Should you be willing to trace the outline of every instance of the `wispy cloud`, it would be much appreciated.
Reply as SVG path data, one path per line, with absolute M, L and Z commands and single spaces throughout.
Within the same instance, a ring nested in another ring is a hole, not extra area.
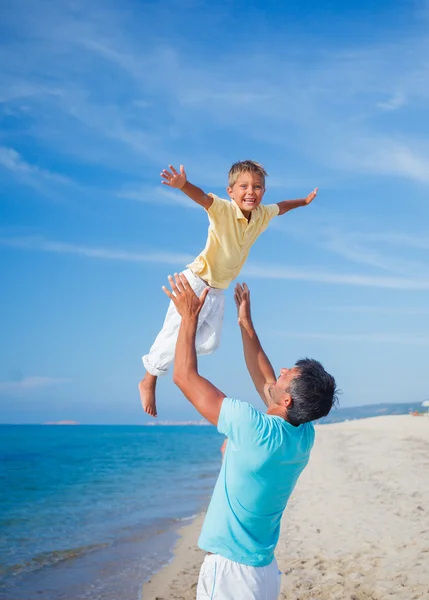
M 386 236 L 382 251 L 375 245 L 381 241 L 377 236 L 366 235 L 365 232 L 350 232 L 338 230 L 340 231 L 326 231 L 324 244 L 327 249 L 353 262 L 366 265 L 398 274 L 407 275 L 424 276 L 429 277 L 429 270 L 426 262 L 405 258 L 392 251 L 387 244 L 388 240 L 393 238 L 393 236 Z M 400 245 L 397 241 L 396 245 Z
M 65 152 L 69 151 L 103 161 L 116 156 L 119 168 L 131 163 L 136 172 L 142 156 L 152 164 L 163 164 L 167 154 L 172 160 L 180 153 L 186 153 L 183 142 L 187 140 L 208 157 L 207 163 L 223 164 L 224 144 L 215 133 L 221 127 L 224 137 L 237 133 L 250 139 L 289 149 L 301 157 L 309 156 L 319 165 L 334 172 L 368 173 L 404 178 L 429 183 L 429 145 L 424 134 L 411 134 L 398 122 L 391 123 L 389 136 L 376 120 L 381 110 L 386 113 L 426 106 L 429 95 L 429 81 L 425 62 L 428 46 L 426 36 L 417 31 L 399 34 L 368 44 L 358 43 L 336 48 L 336 53 L 320 49 L 310 67 L 300 69 L 300 61 L 291 59 L 296 40 L 280 34 L 273 52 L 272 40 L 261 41 L 257 54 L 241 53 L 225 44 L 211 61 L 211 70 L 207 71 L 207 56 L 195 46 L 184 45 L 177 33 L 177 22 L 188 18 L 189 5 L 178 15 L 174 29 L 164 17 L 169 10 L 162 5 L 135 7 L 131 14 L 126 7 L 112 11 L 97 3 L 90 4 L 58 2 L 55 6 L 36 1 L 19 3 L 20 8 L 6 16 L 11 31 L 18 27 L 26 43 L 11 43 L 5 48 L 2 70 L 4 84 L 0 96 L 10 104 L 27 100 L 34 115 L 49 114 L 40 128 L 34 116 L 30 130 Z M 213 23 L 231 16 L 227 5 L 207 7 L 204 18 Z M 321 44 L 316 35 L 305 43 L 308 50 Z M 165 25 L 163 39 L 154 31 L 160 21 Z M 246 92 L 237 78 L 238 70 L 246 77 Z M 49 79 L 39 70 L 39 64 L 49 65 Z
M 413 316 L 422 316 L 429 315 L 429 308 L 421 307 L 406 307 L 384 306 L 356 305 L 357 306 L 347 305 L 337 305 L 335 306 L 329 306 L 319 307 L 320 310 L 329 312 L 340 313 L 371 314 Z
M 29 186 L 38 192 L 41 196 L 50 200 L 56 203 L 64 200 L 63 194 L 66 189 L 79 189 L 78 185 L 68 177 L 45 168 L 40 167 L 25 160 L 15 149 L 8 147 L 0 146 L 0 169 L 2 168 L 12 176 L 18 185 Z
M 378 107 L 384 110 L 391 111 L 396 110 L 400 108 L 405 105 L 406 101 L 405 95 L 399 92 L 390 97 L 387 101 L 377 103 Z
M 408 277 L 421 278 L 429 278 L 428 260 L 425 260 L 426 256 L 420 252 L 416 253 L 417 259 L 412 255 L 412 250 L 429 250 L 429 243 L 427 238 L 417 234 L 412 235 L 398 231 L 381 232 L 373 231 L 371 223 L 366 223 L 363 219 L 359 226 L 355 224 L 350 219 L 340 218 L 336 215 L 331 215 L 323 221 L 308 219 L 303 226 L 299 226 L 295 223 L 289 223 L 287 219 L 283 220 L 275 220 L 271 226 L 275 230 L 293 237 L 311 246 L 322 248 L 343 258 L 350 262 Z
M 318 269 L 287 267 L 281 265 L 248 263 L 243 270 L 243 277 L 254 277 L 260 279 L 272 279 L 316 282 L 315 283 L 404 290 L 429 290 L 429 280 L 425 279 L 377 276 L 373 276 L 362 274 L 335 273 Z M 100 259 L 116 261 L 155 263 L 178 266 L 185 265 L 193 260 L 193 256 L 180 253 L 161 252 L 153 249 L 142 252 L 135 252 L 125 250 L 93 247 L 48 240 L 36 237 L 2 237 L 0 241 L 1 245 L 19 249 L 48 252 L 59 254 L 72 254 L 94 259 Z
M 418 279 L 394 277 L 375 276 L 360 274 L 354 274 L 334 273 L 326 271 L 303 268 L 304 269 L 271 265 L 254 265 L 250 263 L 243 269 L 243 276 L 251 276 L 256 278 L 303 281 L 308 281 L 317 283 L 334 284 L 362 287 L 368 287 L 403 290 L 429 290 L 429 281 L 424 279 Z
M 9 393 L 24 392 L 59 384 L 70 383 L 71 379 L 46 377 L 40 376 L 33 376 L 24 378 L 18 381 L 0 381 L 0 393 Z
M 38 185 L 40 180 L 63 184 L 68 184 L 72 183 L 70 179 L 64 176 L 31 164 L 23 159 L 17 151 L 11 148 L 0 146 L 0 166 L 8 170 L 17 175 L 21 176 L 21 180 L 32 185 Z
M 178 190 L 171 190 L 160 184 L 159 188 L 152 188 L 145 186 L 138 188 L 122 190 L 116 193 L 116 196 L 120 198 L 134 200 L 139 202 L 180 207 L 192 209 L 197 209 L 201 210 L 199 206 Z
M 35 251 L 39 251 L 60 254 L 71 254 L 94 259 L 117 261 L 156 263 L 171 265 L 183 265 L 193 260 L 194 256 L 181 253 L 173 253 L 153 251 L 139 252 L 126 251 L 119 249 L 100 248 L 54 241 L 48 240 L 38 237 L 18 237 L 14 238 L 0 238 L 0 245 L 7 246 L 13 248 Z
M 332 334 L 331 333 L 293 332 L 271 331 L 272 335 L 288 338 L 309 339 L 324 341 L 346 342 L 357 343 L 361 342 L 387 344 L 425 345 L 429 344 L 429 336 L 414 334 L 407 335 L 394 333 L 380 333 L 372 332 L 368 333 Z

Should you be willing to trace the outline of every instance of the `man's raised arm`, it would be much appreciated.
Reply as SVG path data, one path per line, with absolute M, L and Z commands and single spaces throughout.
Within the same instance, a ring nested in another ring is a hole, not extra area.
M 251 317 L 250 304 L 250 292 L 245 282 L 242 287 L 239 283 L 235 288 L 235 292 L 234 296 L 238 312 L 238 320 L 242 334 L 243 346 L 246 364 L 250 375 L 257 390 L 265 404 L 268 405 L 267 396 L 267 389 L 271 384 L 276 382 L 275 374 L 272 366 L 261 345 L 253 325 Z
M 195 202 L 204 207 L 207 211 L 213 203 L 213 198 L 208 195 L 200 188 L 187 181 L 187 177 L 183 165 L 180 166 L 180 172 L 178 173 L 172 165 L 169 165 L 169 170 L 165 169 L 161 172 L 161 176 L 163 179 L 162 184 L 181 190 L 184 193 Z
M 210 382 L 198 373 L 197 359 L 195 343 L 199 314 L 209 291 L 208 286 L 199 297 L 195 294 L 185 276 L 175 274 L 174 278 L 169 276 L 171 291 L 164 287 L 164 291 L 173 302 L 182 318 L 176 346 L 173 381 L 181 390 L 185 396 L 193 405 L 200 414 L 211 423 L 217 426 L 223 401 L 226 396 Z

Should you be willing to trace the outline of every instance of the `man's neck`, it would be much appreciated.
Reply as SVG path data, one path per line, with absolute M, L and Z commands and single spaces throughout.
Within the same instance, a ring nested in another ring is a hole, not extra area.
M 278 416 L 282 418 L 286 421 L 288 421 L 287 414 L 287 409 L 274 404 L 273 405 L 269 405 L 267 411 L 266 415 L 267 414 L 271 416 Z

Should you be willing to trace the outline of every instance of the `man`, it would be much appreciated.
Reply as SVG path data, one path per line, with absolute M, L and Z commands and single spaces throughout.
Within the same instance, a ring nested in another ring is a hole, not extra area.
M 267 407 L 266 415 L 248 404 L 228 397 L 198 373 L 195 341 L 198 324 L 198 317 L 208 292 L 208 287 L 198 298 L 183 274 L 168 278 L 172 291 L 162 288 L 173 302 L 182 318 L 175 354 L 174 381 L 200 414 L 217 427 L 228 439 L 222 466 L 207 513 L 198 545 L 208 553 L 201 568 L 197 591 L 197 600 L 274 600 L 278 598 L 280 587 L 280 576 L 274 554 L 279 535 L 281 517 L 298 478 L 308 461 L 315 437 L 312 421 L 328 414 L 336 400 L 336 382 L 317 361 L 306 359 L 298 361 L 292 369 L 281 369 L 278 379 L 262 348 L 252 323 L 249 291 L 246 285 L 236 285 L 235 296 L 243 342 L 246 364 L 256 388 Z

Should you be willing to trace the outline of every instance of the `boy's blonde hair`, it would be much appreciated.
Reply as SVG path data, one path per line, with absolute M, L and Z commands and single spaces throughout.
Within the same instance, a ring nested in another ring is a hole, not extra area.
M 228 178 L 228 183 L 229 187 L 233 187 L 237 180 L 240 175 L 247 172 L 253 173 L 259 175 L 262 179 L 264 185 L 265 187 L 265 179 L 268 175 L 264 168 L 262 164 L 252 160 L 247 160 L 234 163 L 231 167 L 229 171 Z

